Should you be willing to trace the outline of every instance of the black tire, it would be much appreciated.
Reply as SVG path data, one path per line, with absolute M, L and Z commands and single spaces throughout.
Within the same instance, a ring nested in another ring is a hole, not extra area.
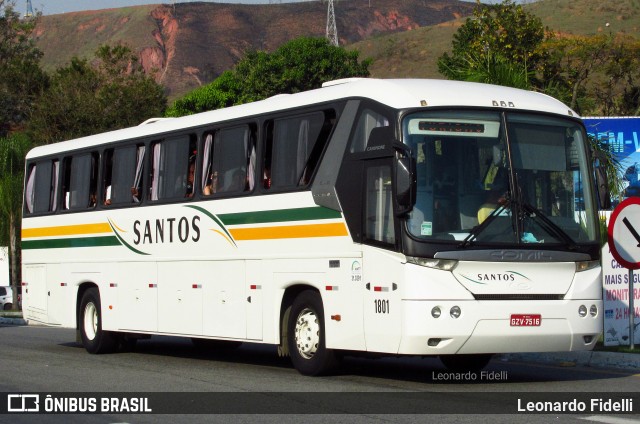
M 80 309 L 78 314 L 81 337 L 83 345 L 88 352 L 94 354 L 111 353 L 115 351 L 118 346 L 119 341 L 116 334 L 102 330 L 100 298 L 98 288 L 92 287 L 84 292 L 80 305 Z
M 335 369 L 339 363 L 338 357 L 334 351 L 326 348 L 325 337 L 324 312 L 322 301 L 320 296 L 316 291 L 308 290 L 300 293 L 295 299 L 292 306 L 287 327 L 289 351 L 294 368 L 304 375 L 316 376 L 326 374 Z
M 6 303 L 4 306 L 4 310 L 8 311 L 12 309 L 12 303 Z
M 440 355 L 440 360 L 449 370 L 458 372 L 475 371 L 479 371 L 486 367 L 492 358 L 494 354 L 459 354 L 455 355 Z

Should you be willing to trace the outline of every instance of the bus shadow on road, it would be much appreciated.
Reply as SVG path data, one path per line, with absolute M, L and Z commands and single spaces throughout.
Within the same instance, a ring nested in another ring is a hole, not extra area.
M 470 371 L 452 371 L 447 369 L 437 357 L 397 357 L 351 356 L 345 354 L 340 366 L 330 376 L 336 379 L 350 376 L 431 384 L 445 386 L 468 385 L 495 385 L 497 390 L 500 385 L 517 385 L 521 383 L 586 381 L 628 377 L 635 374 L 630 370 L 621 370 L 587 367 L 570 363 L 540 363 L 511 361 L 506 357 L 497 354 L 484 370 Z M 289 358 L 278 356 L 277 348 L 272 345 L 245 343 L 221 343 L 216 341 L 195 345 L 190 339 L 165 336 L 154 336 L 151 338 L 138 341 L 133 351 L 119 354 L 134 355 L 155 355 L 170 358 L 178 358 L 217 362 L 228 364 L 249 365 L 280 369 L 294 369 Z M 75 343 L 70 343 L 65 346 L 74 347 L 82 346 Z

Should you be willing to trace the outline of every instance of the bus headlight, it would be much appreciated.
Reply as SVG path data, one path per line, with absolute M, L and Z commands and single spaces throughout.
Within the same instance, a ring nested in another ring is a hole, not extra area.
M 441 314 L 441 310 L 440 307 L 436 306 L 431 310 L 431 314 L 433 318 L 439 318 Z
M 458 262 L 457 260 L 438 259 L 432 258 L 426 258 L 407 256 L 407 262 L 417 265 L 446 271 L 451 271 L 454 269 Z
M 580 317 L 586 317 L 586 316 L 588 312 L 587 307 L 584 305 L 580 305 L 578 312 Z
M 457 319 L 461 314 L 461 308 L 457 306 L 453 306 L 450 310 L 450 316 L 455 319 Z
M 576 272 L 580 272 L 585 271 L 596 268 L 601 265 L 599 261 L 583 261 L 581 262 L 576 262 Z
M 590 314 L 592 317 L 596 317 L 598 314 L 598 309 L 596 305 L 594 303 L 590 308 Z

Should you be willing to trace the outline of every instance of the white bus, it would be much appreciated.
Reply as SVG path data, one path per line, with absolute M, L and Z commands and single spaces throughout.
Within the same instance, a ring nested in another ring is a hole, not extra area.
M 584 125 L 573 111 L 546 95 L 503 87 L 449 81 L 350 79 L 331 82 L 319 89 L 180 118 L 164 120 L 33 149 L 27 156 L 22 242 L 24 310 L 29 321 L 77 329 L 85 348 L 92 353 L 111 352 L 149 335 L 178 335 L 208 346 L 246 342 L 272 344 L 303 374 L 315 375 L 330 371 L 342 356 L 366 352 L 397 355 L 436 355 L 451 369 L 484 367 L 494 353 L 592 350 L 602 328 L 600 245 L 594 179 Z

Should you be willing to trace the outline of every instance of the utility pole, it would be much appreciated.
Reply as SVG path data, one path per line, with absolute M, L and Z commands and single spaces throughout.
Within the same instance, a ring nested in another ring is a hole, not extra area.
M 331 45 L 339 46 L 336 23 L 334 5 L 334 0 L 328 0 L 327 24 L 326 27 L 326 37 L 329 41 Z
M 25 17 L 28 18 L 28 17 L 32 17 L 34 14 L 31 0 L 27 0 Z

